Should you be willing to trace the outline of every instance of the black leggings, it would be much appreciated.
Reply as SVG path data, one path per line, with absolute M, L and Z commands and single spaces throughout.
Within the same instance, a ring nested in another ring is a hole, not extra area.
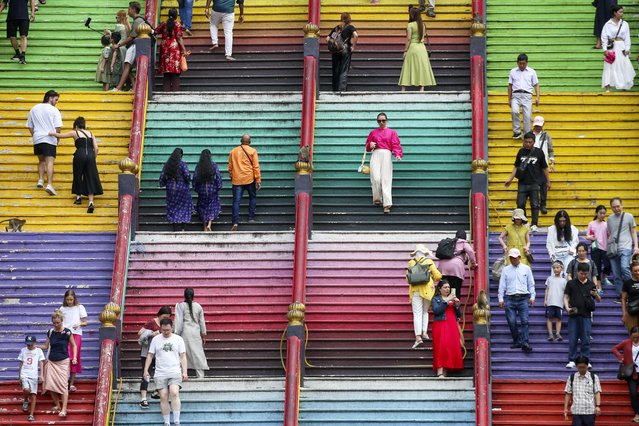
M 174 73 L 163 73 L 163 92 L 175 91 L 179 91 L 180 87 L 180 74 Z
M 148 389 L 149 381 L 146 381 L 143 376 L 140 385 L 140 391 L 145 391 Z M 155 368 L 155 359 L 154 357 L 149 368 L 149 374 L 152 376 Z M 146 361 L 146 357 L 141 357 L 142 374 L 144 372 L 144 368 Z

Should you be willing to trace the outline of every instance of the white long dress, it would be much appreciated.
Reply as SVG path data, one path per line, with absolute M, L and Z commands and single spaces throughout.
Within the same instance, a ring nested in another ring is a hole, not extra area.
M 198 377 L 203 377 L 203 370 L 209 370 L 208 364 L 202 343 L 201 335 L 206 335 L 206 327 L 203 310 L 200 304 L 196 302 L 192 302 L 194 321 L 191 315 L 187 302 L 181 302 L 175 305 L 175 333 L 181 336 L 185 342 L 188 365 L 188 368 L 195 369 L 198 373 Z
M 614 62 L 610 64 L 604 61 L 602 80 L 602 87 L 610 86 L 620 90 L 628 90 L 632 88 L 634 83 L 634 78 L 636 74 L 630 58 L 630 50 L 631 46 L 630 33 L 628 23 L 624 21 L 620 21 L 621 28 L 619 28 L 619 24 L 610 19 L 605 25 L 602 31 L 602 48 L 605 53 L 608 40 L 614 40 L 614 45 L 613 50 L 616 56 Z M 624 50 L 628 52 L 628 56 L 623 54 Z M 615 40 L 615 37 L 622 40 Z

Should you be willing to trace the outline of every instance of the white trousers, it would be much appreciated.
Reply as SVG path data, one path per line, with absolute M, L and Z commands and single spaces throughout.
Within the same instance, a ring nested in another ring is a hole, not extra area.
M 218 27 L 221 21 L 223 26 L 225 41 L 225 56 L 232 56 L 233 37 L 234 17 L 234 13 L 224 13 L 213 11 L 210 18 L 210 31 L 212 43 L 214 45 L 218 44 Z
M 373 201 L 382 201 L 383 207 L 392 206 L 392 185 L 393 173 L 392 154 L 390 150 L 382 149 L 374 149 L 371 155 L 370 162 L 370 177 L 373 197 Z
M 419 336 L 427 334 L 428 323 L 429 319 L 429 314 L 428 310 L 432 301 L 425 299 L 420 296 L 419 291 L 414 291 L 411 298 L 413 315 L 414 331 L 414 335 Z
M 511 102 L 512 128 L 514 133 L 521 133 L 520 109 L 522 110 L 524 123 L 523 124 L 524 129 L 523 133 L 531 132 L 532 110 L 532 94 L 524 93 L 514 93 L 513 92 Z

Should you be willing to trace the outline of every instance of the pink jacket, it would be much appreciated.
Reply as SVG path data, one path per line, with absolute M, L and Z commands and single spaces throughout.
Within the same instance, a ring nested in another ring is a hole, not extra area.
M 403 152 L 399 138 L 395 130 L 387 128 L 384 129 L 378 128 L 371 131 L 366 142 L 366 151 L 372 151 L 369 143 L 374 142 L 377 144 L 376 149 L 384 149 L 389 150 L 398 158 L 403 158 Z

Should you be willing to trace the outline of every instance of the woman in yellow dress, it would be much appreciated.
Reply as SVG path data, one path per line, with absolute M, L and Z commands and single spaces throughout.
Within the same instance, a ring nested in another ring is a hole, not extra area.
M 527 219 L 522 209 L 515 209 L 513 212 L 512 219 L 513 223 L 506 226 L 499 237 L 499 241 L 505 253 L 506 253 L 513 248 L 517 248 L 522 253 L 526 255 L 530 253 L 530 249 L 529 228 L 524 224 L 527 223 Z M 521 256 L 521 262 L 529 266 L 531 265 L 526 256 Z M 507 263 L 510 264 L 510 260 L 507 256 Z
M 407 34 L 404 52 L 403 56 L 404 60 L 398 85 L 405 91 L 407 86 L 418 86 L 422 92 L 425 86 L 435 86 L 436 84 L 430 63 L 427 50 L 424 44 L 424 38 L 426 31 L 425 27 L 422 21 L 420 10 L 415 7 L 409 7 L 409 22 L 406 30 Z

